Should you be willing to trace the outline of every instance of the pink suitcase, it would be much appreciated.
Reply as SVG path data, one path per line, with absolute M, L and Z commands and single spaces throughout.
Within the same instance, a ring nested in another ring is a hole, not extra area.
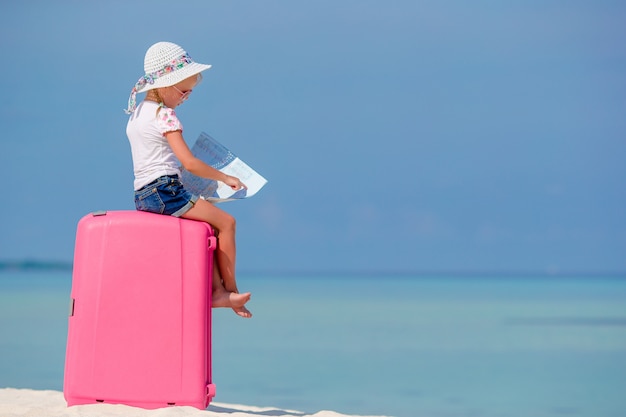
M 68 405 L 99 403 L 116 403 L 151 409 L 183 404 L 205 410 L 216 392 L 211 379 L 211 287 L 213 254 L 216 244 L 212 229 L 205 223 L 137 211 L 110 211 L 87 215 L 78 222 L 74 260 L 64 382 L 64 395 Z

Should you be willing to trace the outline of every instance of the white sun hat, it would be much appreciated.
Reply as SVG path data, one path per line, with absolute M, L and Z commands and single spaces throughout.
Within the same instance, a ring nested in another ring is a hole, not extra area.
M 169 42 L 158 42 L 153 45 L 147 50 L 144 61 L 144 69 L 145 73 L 136 83 L 131 92 L 128 102 L 128 108 L 125 110 L 127 114 L 133 113 L 136 108 L 136 94 L 158 88 L 172 86 L 192 76 L 210 68 L 211 65 L 196 63 L 183 48 L 176 44 Z

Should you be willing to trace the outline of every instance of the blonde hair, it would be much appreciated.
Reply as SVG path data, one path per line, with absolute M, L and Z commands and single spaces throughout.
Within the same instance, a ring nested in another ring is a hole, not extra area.
M 155 101 L 159 103 L 163 103 L 163 100 L 157 90 L 158 89 L 150 89 L 146 94 L 145 100 L 146 99 L 151 101 Z
M 157 90 L 158 89 L 150 89 L 146 94 L 145 100 L 153 101 L 158 103 L 159 105 L 156 111 L 155 116 L 156 117 L 161 109 L 163 105 L 163 100 Z

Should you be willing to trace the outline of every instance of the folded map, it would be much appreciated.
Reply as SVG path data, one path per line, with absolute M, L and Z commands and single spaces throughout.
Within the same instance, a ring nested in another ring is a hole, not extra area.
M 228 149 L 206 133 L 202 132 L 191 149 L 192 153 L 203 162 L 224 173 L 238 178 L 246 185 L 246 189 L 235 190 L 221 182 L 196 176 L 192 174 L 183 168 L 181 180 L 185 188 L 189 191 L 208 201 L 215 202 L 223 202 L 246 198 L 255 195 L 268 181 L 240 159 Z

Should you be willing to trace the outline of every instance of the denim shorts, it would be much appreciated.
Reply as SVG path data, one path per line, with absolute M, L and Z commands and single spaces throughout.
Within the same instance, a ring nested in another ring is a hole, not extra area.
M 137 210 L 161 214 L 171 215 L 175 217 L 180 217 L 194 206 L 195 202 L 198 200 L 198 196 L 185 190 L 177 175 L 170 175 L 160 177 L 135 192 L 135 203 Z

